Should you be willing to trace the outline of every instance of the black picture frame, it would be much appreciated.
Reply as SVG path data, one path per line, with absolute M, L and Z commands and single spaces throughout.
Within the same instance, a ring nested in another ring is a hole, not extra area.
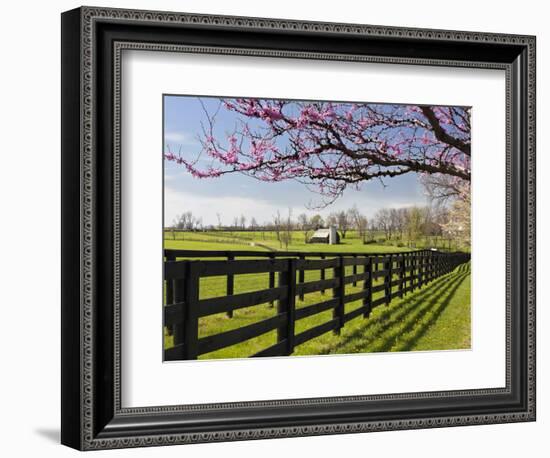
M 83 450 L 345 433 L 498 423 L 535 420 L 535 39 L 529 36 L 237 17 L 83 7 L 62 13 L 62 429 L 61 442 L 70 447 Z M 122 49 L 142 49 L 250 55 L 349 60 L 481 68 L 496 68 L 506 70 L 507 123 L 506 308 L 507 382 L 505 388 L 310 399 L 133 408 L 121 408 L 120 357 L 120 168 L 118 143 L 120 75 L 117 71 Z

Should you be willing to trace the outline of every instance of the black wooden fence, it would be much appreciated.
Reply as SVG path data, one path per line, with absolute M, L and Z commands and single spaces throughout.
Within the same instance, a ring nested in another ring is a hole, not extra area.
M 164 272 L 166 299 L 164 310 L 164 324 L 173 334 L 174 346 L 165 350 L 165 360 L 193 360 L 199 356 L 255 338 L 273 330 L 277 330 L 277 343 L 252 356 L 280 356 L 292 354 L 295 347 L 330 331 L 338 333 L 347 322 L 359 316 L 368 317 L 373 309 L 382 304 L 389 304 L 393 298 L 400 297 L 455 269 L 459 265 L 470 260 L 468 253 L 449 253 L 427 250 L 400 253 L 368 254 L 281 252 L 271 253 L 247 251 L 212 251 L 164 250 L 166 259 Z M 226 312 L 231 317 L 234 310 L 266 303 L 277 303 L 277 310 L 273 317 L 239 328 L 199 338 L 199 318 Z M 234 294 L 234 279 L 237 275 L 269 273 L 267 289 Z M 226 295 L 201 300 L 199 292 L 201 278 L 226 276 Z M 324 312 L 332 309 L 332 318 L 324 323 L 296 334 L 295 329 L 296 321 Z M 305 294 L 332 290 L 332 298 L 310 305 L 296 307 L 296 296 L 303 300 Z M 320 280 L 305 282 L 305 271 L 320 271 Z M 345 305 L 360 300 L 362 305 L 346 313 Z M 359 291 L 346 295 L 346 288 L 348 284 L 361 287 Z M 177 259 L 199 257 L 226 258 L 222 260 Z M 333 269 L 332 278 L 326 278 L 327 269 Z M 268 259 L 254 259 L 236 260 L 236 258 L 255 258 L 268 257 Z M 351 275 L 346 275 L 346 270 L 351 271 Z M 279 279 L 275 285 L 275 274 Z

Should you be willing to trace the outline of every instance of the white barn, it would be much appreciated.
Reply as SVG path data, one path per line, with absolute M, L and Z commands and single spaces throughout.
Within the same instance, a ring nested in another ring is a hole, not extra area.
M 327 228 L 323 228 L 316 230 L 310 238 L 308 243 L 317 243 L 336 244 L 340 243 L 340 236 L 338 232 L 334 226 Z

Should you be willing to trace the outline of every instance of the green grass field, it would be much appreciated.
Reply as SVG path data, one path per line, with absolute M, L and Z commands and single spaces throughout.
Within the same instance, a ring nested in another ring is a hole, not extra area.
M 258 233 L 244 232 L 197 232 L 175 233 L 175 240 L 171 233 L 166 233 L 164 239 L 164 247 L 168 249 L 207 250 L 233 250 L 260 251 L 267 252 L 272 251 L 343 252 L 357 253 L 361 252 L 370 253 L 406 251 L 410 249 L 402 245 L 382 244 L 376 243 L 364 244 L 360 238 L 351 233 L 337 245 L 305 243 L 303 233 L 295 232 L 292 237 L 292 242 L 288 246 L 280 244 L 273 232 Z
M 174 249 L 201 250 L 244 250 L 267 251 L 303 251 L 316 252 L 320 251 L 370 253 L 389 252 L 400 252 L 412 249 L 436 248 L 455 251 L 468 251 L 470 248 L 436 237 L 422 237 L 414 241 L 410 241 L 394 237 L 390 240 L 385 240 L 383 233 L 371 233 L 370 236 L 373 242 L 365 244 L 356 231 L 348 231 L 345 238 L 341 238 L 340 244 L 335 245 L 319 244 L 315 243 L 311 244 L 305 242 L 306 238 L 302 231 L 293 231 L 290 243 L 286 246 L 278 241 L 274 232 L 270 231 L 220 231 L 172 232 L 166 231 L 164 237 L 165 248 Z M 308 236 L 313 235 L 310 230 Z
M 470 288 L 469 265 L 463 265 L 448 275 L 438 278 L 428 285 L 408 294 L 402 299 L 394 299 L 389 306 L 382 305 L 376 308 L 368 319 L 358 317 L 346 324 L 339 335 L 329 332 L 297 347 L 293 355 L 313 355 L 418 350 L 466 349 L 470 347 Z M 280 247 L 273 234 L 267 234 L 258 240 L 257 234 L 245 233 L 217 233 L 185 233 L 184 239 L 172 240 L 168 233 L 165 239 L 165 248 L 173 248 L 195 250 L 229 250 L 274 251 Z M 262 304 L 235 311 L 232 319 L 223 314 L 213 315 L 199 319 L 199 338 L 238 328 L 275 316 L 277 307 L 270 304 Z M 308 244 L 296 236 L 288 249 L 292 251 L 323 251 L 365 253 L 373 253 L 407 251 L 405 247 L 371 244 L 364 245 L 359 238 L 351 236 L 338 245 Z M 199 359 L 247 357 L 276 343 L 276 330 L 233 346 L 200 356 Z M 268 288 L 268 273 L 235 276 L 235 294 Z M 226 295 L 226 277 L 210 277 L 201 279 L 200 290 L 200 299 Z M 332 316 L 332 310 L 296 321 L 296 334 L 330 320 Z M 318 292 L 305 295 L 303 301 L 296 299 L 297 309 L 331 298 L 331 290 L 324 293 Z M 320 280 L 320 271 L 306 271 L 305 282 Z M 362 284 L 355 285 L 348 284 L 344 294 L 350 294 L 362 290 Z M 361 306 L 361 301 L 346 304 L 346 313 Z M 165 333 L 165 348 L 172 346 L 172 337 Z M 326 278 L 331 278 L 333 269 L 326 269 Z M 255 235 L 254 245 L 250 245 L 250 235 Z M 347 266 L 346 275 L 351 275 L 352 266 Z M 373 299 L 380 298 L 383 292 L 374 294 Z M 363 267 L 359 266 L 358 273 L 362 272 Z

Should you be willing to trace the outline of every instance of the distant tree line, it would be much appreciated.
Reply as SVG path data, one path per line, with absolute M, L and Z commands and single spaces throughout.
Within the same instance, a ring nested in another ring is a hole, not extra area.
M 277 210 L 270 221 L 265 221 L 261 224 L 253 217 L 247 218 L 244 214 L 234 217 L 230 225 L 223 225 L 221 215 L 217 215 L 218 225 L 203 225 L 201 218 L 197 217 L 190 211 L 178 215 L 169 229 L 184 231 L 222 231 L 235 232 L 244 231 L 261 233 L 263 238 L 266 239 L 266 231 L 274 234 L 281 247 L 289 247 L 298 231 L 306 244 L 315 230 L 331 226 L 336 226 L 343 240 L 352 231 L 354 237 L 358 237 L 365 243 L 392 241 L 396 242 L 411 243 L 426 237 L 453 240 L 469 246 L 470 234 L 470 198 L 452 200 L 451 205 L 431 205 L 381 209 L 370 219 L 355 205 L 347 210 L 333 212 L 325 217 L 319 214 L 309 215 L 303 212 L 294 218 L 290 208 L 284 214 Z

